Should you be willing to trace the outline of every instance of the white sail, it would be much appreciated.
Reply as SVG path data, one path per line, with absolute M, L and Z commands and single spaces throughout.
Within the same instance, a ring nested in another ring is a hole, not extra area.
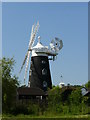
M 36 28 L 33 24 L 32 29 L 29 45 L 29 50 L 28 48 L 29 52 L 28 50 L 27 61 L 25 70 L 24 81 L 25 82 L 27 75 L 28 68 L 29 64 L 30 55 L 31 51 L 30 51 L 34 43 L 36 36 L 36 34 L 38 30 L 39 26 L 39 22 L 37 22 Z M 35 28 L 34 29 L 34 27 L 35 27 Z

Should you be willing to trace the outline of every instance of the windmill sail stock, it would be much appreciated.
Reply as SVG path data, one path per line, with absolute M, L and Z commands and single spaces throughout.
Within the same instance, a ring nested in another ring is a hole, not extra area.
M 28 50 L 25 56 L 25 58 L 22 65 L 19 73 L 21 73 L 22 70 L 24 65 L 25 65 L 25 61 L 26 63 L 26 65 L 24 79 L 24 83 L 27 75 L 27 73 L 29 62 L 30 57 L 31 49 L 34 43 L 36 36 L 37 33 L 39 28 L 39 23 L 38 21 L 36 27 L 35 24 L 33 25 L 32 26 L 31 34 L 29 43 Z M 26 60 L 27 60 L 28 61 L 26 61 Z
M 28 54 L 28 50 L 27 52 L 24 59 L 23 63 L 19 72 L 20 74 L 26 61 Z M 32 26 L 31 35 L 31 39 L 30 39 L 31 41 L 32 37 L 33 33 L 34 25 Z M 29 47 L 30 45 L 30 41 L 29 42 Z

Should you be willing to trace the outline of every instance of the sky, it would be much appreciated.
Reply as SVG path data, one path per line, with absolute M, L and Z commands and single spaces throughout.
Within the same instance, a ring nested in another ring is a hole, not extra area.
M 90 3 L 89 1 L 88 8 L 88 80 L 90 80 L 90 61 L 89 63 L 90 59 Z
M 0 1 L 0 60 L 2 56 L 2 3 Z
M 89 2 L 89 0 L 0 0 L 3 2 Z
M 80 85 L 85 84 L 88 80 L 88 3 L 83 2 L 79 3 L 74 3 L 60 2 L 54 3 L 56 2 L 46 3 L 39 3 L 41 2 L 35 3 L 27 3 L 23 2 L 25 3 L 2 3 L 2 56 L 8 57 L 10 58 L 14 56 L 14 58 L 16 62 L 14 69 L 14 74 L 18 75 L 21 66 L 24 59 L 26 53 L 28 49 L 28 45 L 30 37 L 31 29 L 32 25 L 38 21 L 39 21 L 40 25 L 39 32 L 38 30 L 37 38 L 40 34 L 42 44 L 45 45 L 49 46 L 50 43 L 53 38 L 58 37 L 63 40 L 64 45 L 62 49 L 59 53 L 56 60 L 54 61 L 50 61 L 50 66 L 52 81 L 53 84 L 56 85 L 63 81 L 66 84 L 71 83 L 69 84 L 76 85 Z M 24 76 L 25 66 L 22 72 L 19 76 L 19 79 L 22 85 L 24 82 Z M 28 81 L 29 74 L 27 76 L 26 83 L 27 85 Z M 35 46 L 38 41 L 36 37 L 35 44 Z M 61 79 L 61 75 L 63 76 Z

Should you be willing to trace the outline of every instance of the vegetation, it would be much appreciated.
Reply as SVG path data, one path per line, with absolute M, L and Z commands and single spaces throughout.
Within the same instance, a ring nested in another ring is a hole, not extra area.
M 90 116 L 88 115 L 71 115 L 73 116 L 69 115 L 62 115 L 56 116 L 58 115 L 46 116 L 42 115 L 44 116 L 34 116 L 19 114 L 21 115 L 13 116 L 10 115 L 3 117 L 3 120 L 30 120 L 28 119 L 32 120 L 36 119 L 34 120 L 41 120 L 39 119 L 44 120 L 50 120 L 48 119 L 55 120 L 59 120 L 57 119 L 62 120 L 89 120 L 90 118 Z
M 46 102 L 35 103 L 32 101 L 29 102 L 27 106 L 27 104 L 16 104 L 16 91 L 19 86 L 18 79 L 15 75 L 12 75 L 13 70 L 15 62 L 13 58 L 9 59 L 10 58 L 3 58 L 2 61 L 2 63 L 0 61 L 0 66 L 2 65 L 2 107 L 4 118 L 6 114 L 12 117 L 13 115 L 16 116 L 20 116 L 27 115 L 32 118 L 33 116 L 40 117 L 47 117 L 47 118 L 52 116 L 53 118 L 55 117 L 66 116 L 68 116 L 66 117 L 75 115 L 74 116 L 78 115 L 76 116 L 81 115 L 81 116 L 86 115 L 86 116 L 90 114 L 90 106 L 89 99 L 90 101 L 90 96 L 82 96 L 81 91 L 81 87 L 83 86 L 72 86 L 70 90 L 66 91 L 66 88 L 64 89 L 59 88 L 59 86 L 53 86 L 52 90 L 48 89 L 48 96 Z M 90 81 L 84 85 L 88 88 L 90 88 Z M 24 87 L 23 85 L 22 87 Z
M 79 88 L 75 89 L 77 90 L 72 90 L 72 91 L 71 93 L 67 93 L 69 94 L 63 98 L 63 94 L 62 89 L 58 88 L 60 87 L 56 87 L 50 91 L 49 96 L 49 102 L 48 100 L 49 104 L 48 109 L 47 108 L 47 113 L 51 114 L 50 113 L 50 112 L 57 115 L 59 114 L 64 115 L 69 115 L 67 114 L 72 115 L 81 115 L 90 114 L 90 106 L 88 104 L 89 100 L 88 102 L 89 97 L 83 97 L 81 93 L 81 89 Z M 65 92 L 64 93 L 65 95 Z
M 85 85 L 85 87 L 90 89 L 90 79 Z
M 16 90 L 19 84 L 18 81 L 17 77 L 14 75 L 15 76 L 12 75 L 13 67 L 15 63 L 14 59 L 12 57 L 11 59 L 7 58 L 8 59 L 4 58 L 3 58 L 1 63 L 0 61 L 0 67 L 2 64 L 2 109 L 4 113 L 9 113 L 14 105 L 14 104 L 16 101 Z

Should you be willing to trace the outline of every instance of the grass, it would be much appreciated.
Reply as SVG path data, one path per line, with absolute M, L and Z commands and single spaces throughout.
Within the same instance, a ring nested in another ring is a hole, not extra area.
M 2 119 L 3 120 L 27 120 L 28 119 L 33 120 L 37 119 L 38 120 L 40 119 L 43 120 L 51 119 L 56 120 L 58 119 L 63 120 L 61 119 L 66 120 L 89 120 L 90 119 L 90 115 L 58 115 L 46 116 L 42 115 L 38 116 L 24 115 L 21 114 L 21 115 L 14 116 L 10 115 L 4 115 Z

